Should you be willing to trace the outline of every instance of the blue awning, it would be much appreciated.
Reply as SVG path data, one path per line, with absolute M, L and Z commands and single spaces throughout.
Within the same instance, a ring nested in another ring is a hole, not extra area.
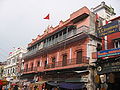
M 85 85 L 83 84 L 78 83 L 80 84 L 76 83 L 78 84 L 75 83 L 60 83 L 59 86 L 60 88 L 71 89 L 81 89 L 85 87 Z

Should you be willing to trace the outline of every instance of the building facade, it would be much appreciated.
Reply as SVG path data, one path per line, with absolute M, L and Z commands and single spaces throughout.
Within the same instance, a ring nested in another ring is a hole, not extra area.
M 92 58 L 92 52 L 96 52 L 96 48 L 98 43 L 101 43 L 101 40 L 95 36 L 95 17 L 96 19 L 95 14 L 90 11 L 87 7 L 84 7 L 71 14 L 69 19 L 65 21 L 60 21 L 59 25 L 55 27 L 48 27 L 47 31 L 46 29 L 43 35 L 38 35 L 36 39 L 32 39 L 32 41 L 28 46 L 28 52 L 23 55 L 24 63 L 24 70 L 21 79 L 27 83 L 38 82 L 42 84 L 42 83 L 47 82 L 38 88 L 43 89 L 41 88 L 46 88 L 47 90 L 58 89 L 64 90 L 71 89 L 81 89 L 94 90 L 94 81 L 93 83 L 94 75 L 94 71 L 93 69 L 95 64 L 93 63 L 97 60 Z
M 107 20 L 108 21 L 114 18 L 115 18 L 116 13 L 114 12 L 114 8 L 110 6 L 106 5 L 107 4 L 103 1 L 104 2 L 100 2 L 102 3 L 94 8 L 91 8 L 91 11 L 94 12 L 94 13 L 100 15 L 98 16 L 104 18 L 102 19 L 106 21 Z M 104 24 L 106 24 L 105 21 Z
M 98 59 L 96 63 L 97 67 L 96 69 L 97 69 L 98 76 L 100 77 L 101 81 L 100 83 L 99 81 L 99 88 L 106 88 L 108 90 L 119 90 L 120 88 L 120 20 L 119 22 L 120 18 L 120 17 L 115 17 L 117 18 L 112 19 L 110 23 L 109 23 L 104 26 L 103 27 L 103 31 L 100 33 L 97 34 L 101 34 L 101 38 L 103 38 L 105 35 L 107 38 L 107 44 L 105 44 L 104 40 L 106 39 L 102 39 L 102 50 L 98 51 Z M 104 48 L 107 47 L 107 49 Z M 108 46 L 105 46 L 106 45 Z
M 8 57 L 6 62 L 7 62 L 5 66 L 4 67 L 4 74 L 3 75 L 6 80 L 12 82 L 10 83 L 15 83 L 19 81 L 18 79 L 19 73 L 18 69 L 20 68 L 18 67 L 22 65 L 19 65 L 19 58 L 21 58 L 23 53 L 25 53 L 25 49 L 21 48 L 17 48 L 12 52 L 10 53 Z

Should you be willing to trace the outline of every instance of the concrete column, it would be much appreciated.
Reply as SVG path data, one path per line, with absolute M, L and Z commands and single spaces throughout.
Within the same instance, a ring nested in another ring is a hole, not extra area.
M 104 37 L 105 41 L 104 39 L 105 46 L 105 50 L 107 50 L 107 36 Z
M 87 90 L 95 90 L 94 79 L 94 71 L 91 67 L 87 68 L 89 69 L 88 81 L 87 86 Z
M 70 57 L 68 58 L 72 59 L 72 48 L 70 48 Z

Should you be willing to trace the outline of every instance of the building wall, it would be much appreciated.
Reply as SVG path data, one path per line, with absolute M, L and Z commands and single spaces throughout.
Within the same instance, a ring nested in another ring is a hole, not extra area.
M 28 64 L 28 68 L 31 68 L 31 63 L 35 64 L 32 66 L 35 67 L 39 68 L 40 71 L 45 71 L 43 69 L 45 68 L 43 68 L 45 65 L 45 61 L 48 60 L 47 63 L 50 64 L 52 63 L 52 58 L 55 57 L 56 58 L 56 62 L 58 62 L 62 61 L 63 55 L 63 54 L 67 54 L 67 59 L 76 59 L 76 54 L 77 50 L 82 50 L 83 51 L 82 56 L 87 58 L 87 52 L 85 51 L 87 51 L 86 47 L 87 47 L 88 40 L 87 39 L 79 41 L 78 41 L 62 47 L 63 48 L 58 48 L 57 50 L 53 50 L 49 52 L 48 53 L 47 51 L 45 56 L 40 56 L 33 58 L 29 59 L 31 60 L 26 60 L 24 66 L 25 64 L 25 69 L 27 69 L 26 66 L 26 64 Z M 42 66 L 38 67 L 37 66 L 37 62 L 39 61 L 42 60 Z M 73 65 L 68 68 L 73 67 L 75 67 Z M 57 69 L 59 69 L 58 67 Z
M 19 72 L 19 71 L 21 67 L 21 65 L 19 64 L 21 64 L 19 59 L 23 56 L 21 55 L 24 51 L 25 53 L 25 49 L 20 48 L 16 48 L 8 57 L 7 59 L 7 63 L 4 67 L 4 76 L 8 81 L 12 79 L 13 81 L 13 79 L 17 79 Z
M 115 17 L 115 13 L 113 8 L 110 6 L 106 5 L 104 1 L 102 2 L 100 2 L 102 3 L 94 8 L 92 8 L 92 10 L 93 12 L 98 14 L 98 15 L 104 19 L 109 21 L 110 20 L 114 18 Z
M 54 32 L 58 31 L 62 28 L 66 26 L 73 25 L 77 25 L 77 29 L 78 28 L 84 25 L 85 25 L 89 27 L 90 27 L 90 19 L 88 18 L 90 18 L 88 15 L 88 17 L 84 19 L 79 21 L 80 22 L 74 23 L 73 24 L 73 20 L 77 18 L 79 16 L 84 14 L 84 13 L 89 15 L 90 13 L 90 10 L 86 7 L 84 7 L 82 8 L 71 14 L 70 13 L 70 18 L 63 22 L 64 21 L 60 21 L 59 23 L 60 24 L 54 27 L 52 27 L 52 26 L 47 28 L 44 32 L 44 34 L 40 36 L 39 34 L 38 37 L 36 39 L 32 39 L 32 42 L 28 44 L 28 48 L 29 47 L 31 46 L 39 40 L 49 35 Z
M 90 15 L 89 17 L 80 22 L 79 22 L 74 25 L 77 25 L 77 29 L 78 28 L 82 26 L 85 25 L 89 27 L 90 25 Z
M 108 49 L 114 48 L 113 39 L 120 38 L 120 32 L 116 32 L 116 33 L 111 34 L 107 36 L 108 43 L 107 48 L 108 46 Z
M 81 42 L 81 40 L 77 42 L 76 41 L 76 45 L 75 42 L 73 45 L 73 43 L 69 45 L 65 46 L 66 45 L 61 46 L 63 47 L 56 50 L 48 52 L 47 51 L 44 55 L 40 56 L 42 55 L 39 55 L 33 58 L 27 59 L 25 59 L 25 61 L 24 66 L 26 70 L 26 65 L 28 64 L 28 67 L 27 68 L 31 68 L 31 63 L 34 63 L 34 65 L 32 66 L 36 67 L 37 61 L 43 60 L 42 61 L 42 67 L 44 67 L 44 65 L 43 65 L 46 60 L 47 60 L 47 63 L 52 63 L 52 57 L 55 57 L 58 62 L 61 61 L 62 61 L 62 54 L 66 53 L 67 55 L 67 59 L 77 58 L 76 57 L 76 50 L 78 49 L 82 49 L 83 53 L 83 56 L 86 57 L 87 55 L 87 51 L 86 46 L 87 48 L 87 43 L 88 41 L 86 40 Z M 46 30 L 48 33 L 45 32 L 41 37 L 39 36 L 35 39 L 28 45 L 29 47 L 33 45 L 36 41 L 37 43 L 38 37 L 39 39 L 44 37 L 52 33 L 53 32 L 57 31 L 60 29 L 58 28 L 64 27 L 68 25 L 72 25 L 71 24 L 76 26 L 76 28 L 78 28 L 82 26 L 87 26 L 88 28 L 88 29 L 83 29 L 80 31 L 84 30 L 88 30 L 92 31 L 93 29 L 93 34 L 95 30 L 95 25 L 92 23 L 96 22 L 93 20 L 95 20 L 95 16 L 92 12 L 91 14 L 90 11 L 87 7 L 84 7 L 75 12 L 71 14 L 69 19 L 64 22 L 62 21 L 60 21 L 59 25 L 55 27 L 51 27 L 47 29 L 49 30 Z M 77 18 L 79 16 L 85 14 L 83 13 L 89 14 L 87 15 L 89 16 L 84 19 L 76 23 L 73 23 L 73 20 Z M 33 50 L 29 51 L 27 52 L 33 52 L 31 51 Z M 92 26 L 92 29 L 90 29 L 91 28 Z

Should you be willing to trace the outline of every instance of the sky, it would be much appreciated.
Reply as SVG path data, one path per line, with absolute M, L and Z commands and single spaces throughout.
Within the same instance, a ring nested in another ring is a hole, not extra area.
M 86 6 L 90 9 L 98 5 L 103 1 L 105 1 L 107 5 L 111 5 L 114 8 L 117 15 L 115 16 L 120 16 L 120 8 L 119 3 L 120 5 L 120 0 L 0 0 L 0 61 L 5 61 L 7 58 L 9 54 L 9 53 L 13 51 L 14 47 L 16 48 L 23 47 L 27 47 L 28 43 L 29 43 L 33 40 L 32 39 L 37 37 L 37 35 L 41 35 L 48 26 L 49 25 L 54 27 L 60 23 L 58 22 L 62 20 L 64 21 L 68 19 L 71 13 L 75 12 L 76 11 L 84 6 Z M 50 15 L 50 20 L 48 20 L 42 19 L 49 13 Z

